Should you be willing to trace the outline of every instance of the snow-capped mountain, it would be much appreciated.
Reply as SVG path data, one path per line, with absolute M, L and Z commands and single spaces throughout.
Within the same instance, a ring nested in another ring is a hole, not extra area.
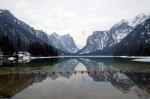
M 109 49 L 113 47 L 121 41 L 122 41 L 122 39 L 126 37 L 133 29 L 144 21 L 149 17 L 148 15 L 140 14 L 141 15 L 137 15 L 134 19 L 124 19 L 117 23 L 113 25 L 110 29 L 111 30 L 106 31 L 102 34 L 105 34 L 102 36 L 97 36 L 99 35 L 103 35 L 101 34 L 103 33 L 99 32 L 94 33 L 88 37 L 86 45 L 77 53 L 83 54 L 84 53 L 89 53 L 99 50 Z
M 143 55 L 141 56 L 145 55 L 143 56 L 148 55 L 150 55 L 150 50 L 149 52 L 150 46 L 150 17 L 142 23 L 140 24 L 132 30 L 132 32 L 128 35 L 116 46 L 115 46 L 114 50 L 115 48 L 115 53 L 113 54 L 118 55 L 141 55 L 139 56 Z
M 44 42 L 48 44 L 56 46 L 56 48 L 61 49 L 59 50 L 63 50 L 70 53 L 74 53 L 78 51 L 79 50 L 75 44 L 73 39 L 70 35 L 66 35 L 58 37 L 58 39 L 54 34 L 54 38 L 50 36 L 52 36 L 53 35 L 48 36 L 47 33 L 46 33 L 41 30 L 37 30 L 25 23 L 16 18 L 16 17 L 7 10 L 4 10 L 0 9 L 0 37 L 2 37 L 4 35 L 8 35 L 8 37 L 14 41 L 16 44 L 17 40 L 16 38 L 21 37 L 22 44 L 23 44 L 26 49 L 27 47 L 31 40 L 32 41 L 36 41 L 44 43 Z M 59 44 L 58 46 L 56 42 L 58 42 L 59 40 Z
M 86 44 L 78 53 L 82 53 L 80 54 L 85 53 L 89 53 L 93 51 L 100 50 L 104 49 L 103 48 L 103 43 L 104 39 L 107 34 L 107 31 L 94 31 L 93 34 L 88 37 Z
M 121 20 L 123 21 L 119 22 L 119 25 L 118 23 L 111 27 L 111 29 L 109 31 L 107 37 L 106 35 L 106 39 L 104 39 L 104 47 L 108 48 L 112 47 L 116 44 L 117 44 L 127 35 L 132 31 L 133 27 L 129 26 L 127 22 L 125 20 Z
M 145 20 L 149 17 L 143 14 L 141 14 L 137 15 L 134 19 L 128 19 L 126 20 L 124 19 L 112 26 L 110 30 L 109 31 L 108 35 L 107 35 L 105 40 L 104 41 L 104 47 L 108 48 L 112 47 L 117 44 L 125 37 L 138 25 L 145 21 Z
M 34 35 L 35 35 L 34 29 L 35 28 L 31 27 L 22 21 L 19 20 L 12 14 L 7 10 L 4 10 L 0 9 L 1 16 L 7 17 L 7 18 L 16 24 L 20 26 L 26 30 L 27 31 Z
M 50 44 L 50 42 L 48 38 L 48 35 L 44 32 L 41 30 L 36 30 L 32 27 L 22 21 L 19 20 L 14 16 L 7 10 L 0 10 L 1 15 L 8 18 L 9 20 L 13 22 L 14 25 L 16 25 L 20 27 L 26 31 L 30 33 L 38 38 L 42 40 L 46 43 Z
M 0 38 L 5 35 L 9 35 L 7 36 L 15 43 L 16 43 L 18 38 L 20 37 L 21 38 L 21 42 L 23 46 L 22 46 L 23 48 L 24 46 L 25 50 L 30 42 L 31 41 L 37 41 L 41 43 L 45 43 L 43 41 L 35 36 L 35 30 L 33 28 L 21 21 L 20 21 L 16 18 L 7 10 L 0 10 Z
M 150 15 L 141 14 L 137 15 L 132 21 L 131 19 L 127 20 L 129 25 L 130 26 L 135 27 L 143 22 L 147 19 L 148 19 L 148 18 Z
M 66 35 L 61 36 L 54 32 L 54 34 L 53 32 L 50 36 L 49 34 L 49 40 L 51 40 L 53 46 L 66 52 L 72 53 L 76 53 L 79 49 L 78 48 L 74 42 L 73 38 L 68 34 Z
M 45 42 L 49 44 L 51 44 L 51 42 L 48 37 L 47 33 L 46 33 L 41 30 L 35 30 L 36 35 L 35 33 L 36 37 L 37 37 Z

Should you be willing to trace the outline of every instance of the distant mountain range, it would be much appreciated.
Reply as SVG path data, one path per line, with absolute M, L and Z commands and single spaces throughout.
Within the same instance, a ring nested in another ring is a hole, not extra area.
M 15 44 L 17 41 L 17 37 L 18 39 L 20 35 L 22 45 L 24 46 L 24 49 L 27 49 L 27 47 L 31 40 L 33 41 L 37 41 L 43 43 L 43 41 L 35 36 L 35 30 L 31 27 L 23 22 L 14 17 L 8 10 L 0 10 L 0 38 L 2 38 L 2 36 L 8 35 L 8 36 Z
M 145 56 L 150 55 L 150 16 L 148 19 L 134 28 L 131 32 L 131 33 L 126 36 L 118 45 L 113 48 L 114 51 L 114 55 L 130 55 L 135 56 L 133 55 L 137 56 L 135 55 L 141 56 Z
M 94 31 L 93 34 L 88 37 L 86 44 L 80 51 L 77 52 L 80 54 L 81 54 L 93 52 L 99 50 L 103 50 L 103 43 L 105 36 L 107 32 L 108 31 Z
M 49 35 L 41 30 L 36 30 L 32 27 L 25 23 L 21 21 L 14 16 L 7 10 L 1 10 L 0 8 L 0 37 L 5 36 L 3 35 L 8 35 L 10 39 L 14 41 L 15 44 L 17 41 L 16 37 L 17 39 L 20 35 L 21 39 L 21 41 L 25 49 L 27 49 L 27 47 L 31 40 L 33 41 L 37 41 L 42 43 L 44 42 L 53 46 L 56 48 L 57 48 L 65 52 L 70 53 L 74 53 L 78 51 L 79 50 L 77 46 L 75 44 L 73 38 L 69 35 L 60 36 L 57 34 L 59 36 L 55 37 L 57 36 L 53 33 L 50 35 Z M 56 43 L 57 41 L 57 45 Z
M 110 29 L 111 30 L 103 31 L 94 31 L 92 35 L 89 36 L 86 42 L 86 44 L 83 48 L 79 50 L 74 41 L 74 40 L 69 34 L 60 36 L 56 33 L 55 32 L 49 35 L 43 31 L 41 30 L 36 30 L 32 27 L 25 23 L 19 20 L 14 16 L 7 10 L 1 10 L 0 8 L 0 38 L 5 35 L 9 35 L 8 36 L 14 43 L 18 42 L 16 38 L 21 37 L 21 42 L 23 45 L 24 49 L 27 49 L 27 47 L 31 40 L 33 41 L 37 41 L 42 43 L 46 43 L 51 45 L 62 53 L 81 54 L 95 54 L 102 55 L 100 54 L 107 55 L 105 54 L 114 55 L 131 55 L 128 53 L 130 53 L 137 48 L 139 50 L 135 50 L 141 54 L 138 54 L 134 53 L 134 55 L 146 55 L 145 51 L 149 48 L 144 46 L 149 46 L 149 26 L 150 24 L 149 19 L 150 15 L 146 15 L 142 14 L 138 15 L 133 19 L 124 19 L 117 23 L 113 25 Z M 143 52 L 139 52 L 142 50 Z M 129 51 L 124 51 L 127 50 Z
M 54 32 L 55 33 L 53 33 L 50 35 L 48 35 L 49 40 L 51 40 L 51 44 L 55 47 L 62 50 L 66 52 L 72 53 L 76 53 L 79 49 L 74 42 L 73 38 L 68 34 L 66 35 L 61 36 Z
M 78 53 L 83 54 L 88 53 L 92 53 L 99 50 L 99 51 L 103 51 L 106 50 L 111 49 L 123 40 L 127 35 L 131 33 L 133 29 L 138 28 L 136 27 L 150 17 L 143 14 L 139 14 L 141 15 L 137 15 L 134 19 L 126 20 L 124 19 L 117 23 L 112 26 L 110 30 L 106 31 L 94 31 L 93 34 L 88 37 L 86 44 Z M 131 37 L 127 38 L 130 39 L 130 38 Z

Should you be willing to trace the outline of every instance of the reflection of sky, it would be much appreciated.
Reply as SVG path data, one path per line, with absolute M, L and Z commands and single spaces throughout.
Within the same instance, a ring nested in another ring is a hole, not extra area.
M 136 85 L 134 85 L 134 84 L 130 86 L 130 82 L 132 82 L 126 75 L 118 73 L 115 73 L 112 78 L 109 79 L 110 75 L 104 74 L 107 80 L 105 81 L 101 81 L 97 82 L 93 80 L 94 75 L 90 77 L 87 73 L 80 74 L 82 73 L 76 73 L 78 74 L 73 74 L 69 77 L 71 78 L 66 78 L 60 75 L 57 79 L 53 80 L 52 79 L 53 76 L 48 76 L 46 79 L 39 83 L 35 83 L 26 89 L 21 92 L 16 94 L 12 99 L 42 99 L 40 98 L 47 99 L 140 99 L 138 95 L 139 94 L 141 98 L 145 99 L 149 99 L 150 97 L 150 95 L 145 91 L 141 89 Z M 86 70 L 86 68 L 83 64 L 79 63 L 76 67 L 75 70 Z M 123 82 L 124 86 L 128 86 L 129 84 L 129 90 L 125 90 L 121 89 L 121 86 Z M 113 79 L 117 82 L 112 84 Z M 100 77 L 99 74 L 95 74 L 95 76 Z M 122 83 L 121 84 L 121 85 L 118 84 Z
M 87 70 L 85 66 L 81 63 L 80 63 L 76 66 L 75 71 L 86 71 Z
M 49 99 L 49 97 L 51 97 L 50 99 L 111 99 L 117 99 L 118 97 L 124 99 L 137 99 L 141 96 L 141 99 L 148 99 L 150 98 L 149 81 L 149 76 L 146 75 L 148 74 L 140 74 L 134 73 L 134 74 L 130 72 L 128 73 L 110 73 L 106 72 L 102 73 L 91 73 L 89 74 L 84 72 L 83 74 L 80 72 L 67 74 L 66 71 L 86 71 L 86 70 L 90 71 L 101 70 L 102 68 L 105 70 L 118 69 L 122 70 L 127 68 L 130 70 L 139 70 L 150 69 L 149 64 L 145 63 L 143 63 L 119 60 L 100 60 L 102 59 L 97 60 L 91 59 L 93 60 L 87 59 L 66 59 L 64 60 L 60 61 L 56 64 L 52 64 L 55 66 L 46 66 L 50 64 L 45 65 L 44 63 L 43 65 L 43 61 L 39 62 L 39 67 L 25 67 L 26 64 L 24 64 L 24 67 L 1 67 L 0 72 L 12 71 L 13 70 L 17 72 L 20 71 L 35 72 L 44 71 L 42 72 L 46 75 L 39 74 L 29 75 L 7 75 L 5 76 L 1 75 L 0 79 L 0 88 L 4 87 L 0 93 L 5 94 L 5 93 L 9 95 L 9 91 L 17 93 L 15 94 L 12 99 Z M 52 71 L 56 71 L 54 70 L 59 71 L 59 72 L 54 74 L 50 73 Z M 13 89 L 9 90 L 9 86 L 14 86 Z M 45 74 L 46 70 L 48 73 L 48 75 Z M 7 81 L 7 84 L 3 83 Z M 60 74 L 61 70 L 62 74 Z M 16 77 L 20 76 L 20 78 Z M 30 63 L 29 61 L 28 66 Z M 8 89 L 8 94 L 7 92 Z
M 53 80 L 49 78 L 45 79 L 44 81 L 40 83 L 36 83 L 29 87 L 23 91 L 15 95 L 12 99 L 42 99 L 40 98 L 46 99 L 50 99 L 48 98 L 55 99 L 111 99 L 109 98 L 114 99 L 128 99 L 126 98 L 134 99 L 138 99 L 138 97 L 134 94 L 131 93 L 125 94 L 118 90 L 114 87 L 108 82 L 97 82 L 93 81 L 93 79 L 86 74 L 73 74 L 69 79 L 61 77 L 55 80 Z

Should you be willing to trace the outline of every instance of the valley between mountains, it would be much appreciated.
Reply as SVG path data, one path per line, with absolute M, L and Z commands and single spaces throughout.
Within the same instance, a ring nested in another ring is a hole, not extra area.
M 60 35 L 55 32 L 54 32 L 49 35 L 43 31 L 41 30 L 37 30 L 32 27 L 29 25 L 18 19 L 9 11 L 0 9 L 0 37 L 1 41 L 4 36 L 8 36 L 9 40 L 15 45 L 17 42 L 17 38 L 20 38 L 21 42 L 21 50 L 27 51 L 29 46 L 31 42 L 38 42 L 42 44 L 48 44 L 47 45 L 52 47 L 53 51 L 54 52 L 58 52 L 59 55 L 71 55 L 69 54 L 78 55 L 113 55 L 120 56 L 124 55 L 129 56 L 149 56 L 150 54 L 150 15 L 139 14 L 133 19 L 123 19 L 119 22 L 115 23 L 114 24 L 109 30 L 97 30 L 92 32 L 87 39 L 86 44 L 82 49 L 79 49 L 75 43 L 73 37 L 72 37 L 68 34 L 64 35 Z

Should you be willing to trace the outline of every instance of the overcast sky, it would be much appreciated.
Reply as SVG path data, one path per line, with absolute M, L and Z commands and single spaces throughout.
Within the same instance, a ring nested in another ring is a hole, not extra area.
M 111 26 L 118 22 L 122 19 L 131 19 L 135 17 L 137 15 L 142 13 L 145 14 L 150 14 L 150 0 L 0 0 L 0 8 L 3 9 L 7 9 L 11 11 L 14 15 L 15 16 L 22 21 L 23 21 L 36 29 L 42 30 L 48 34 L 55 32 L 61 35 L 68 34 L 68 33 L 74 38 L 75 42 L 79 48 L 82 48 L 85 44 L 88 36 L 92 34 L 93 31 L 100 30 L 108 30 L 112 27 Z

